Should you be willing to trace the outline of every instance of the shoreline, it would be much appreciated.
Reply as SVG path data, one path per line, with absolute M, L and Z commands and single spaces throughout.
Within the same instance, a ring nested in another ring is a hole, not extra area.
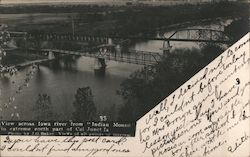
M 0 2 L 0 6 L 5 7 L 13 7 L 22 5 L 27 6 L 59 6 L 57 7 L 64 6 L 73 6 L 77 5 L 84 6 L 96 6 L 94 5 L 101 6 L 138 6 L 142 5 L 151 6 L 162 6 L 181 5 L 190 5 L 205 4 L 209 4 L 220 3 L 224 1 L 209 2 L 211 1 L 193 1 L 193 2 L 182 0 L 161 1 L 135 1 L 127 0 L 121 1 L 117 0 L 94 0 L 96 1 L 90 0 L 85 1 L 77 0 L 71 0 L 70 2 L 66 0 L 47 0 L 46 2 L 40 1 L 36 1 L 32 0 L 32 2 L 26 0 L 22 0 L 22 2 L 18 1 L 15 1 L 11 2 L 8 0 L 9 1 L 4 1 Z M 238 2 L 238 1 L 229 0 L 228 3 L 247 3 L 247 0 L 246 2 L 242 1 Z

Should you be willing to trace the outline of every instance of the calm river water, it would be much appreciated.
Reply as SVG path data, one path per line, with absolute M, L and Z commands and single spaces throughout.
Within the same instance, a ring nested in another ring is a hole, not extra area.
M 32 109 L 40 93 L 45 93 L 51 96 L 52 103 L 54 112 L 58 114 L 58 120 L 67 120 L 71 119 L 72 113 L 74 110 L 73 103 L 75 94 L 78 88 L 87 86 L 91 87 L 95 103 L 98 111 L 98 115 L 108 115 L 112 112 L 112 116 L 107 118 L 114 121 L 117 117 L 118 112 L 123 103 L 122 98 L 115 93 L 120 88 L 120 84 L 132 73 L 142 67 L 139 65 L 120 63 L 113 61 L 107 61 L 106 74 L 104 77 L 94 75 L 94 59 L 85 57 L 80 57 L 71 62 L 69 66 L 64 60 L 60 60 L 57 68 L 53 66 L 48 66 L 42 65 L 37 71 L 30 82 L 28 87 L 24 88 L 20 94 L 16 95 L 15 100 L 9 109 L 2 113 L 3 119 L 10 119 L 11 113 L 18 112 L 21 120 L 32 120 L 34 116 Z M 8 101 L 9 97 L 15 94 L 16 88 L 23 83 L 27 72 L 29 71 L 31 67 L 26 67 L 19 72 L 15 77 L 4 77 L 0 78 L 0 87 L 1 91 L 0 98 L 0 104 L 3 104 Z M 132 49 L 156 52 L 161 53 L 162 41 L 144 41 L 142 42 L 136 42 L 128 47 Z M 172 42 L 171 45 L 175 48 L 190 48 L 194 47 L 199 48 L 199 44 L 187 42 L 186 43 L 176 42 Z M 221 23 L 216 23 L 216 20 L 214 24 L 206 26 L 214 28 L 221 27 Z M 191 26 L 195 28 L 203 27 L 205 26 Z M 166 37 L 172 32 L 166 32 Z M 17 109 L 13 109 L 13 106 L 17 106 Z M 228 24 L 228 20 L 224 22 Z

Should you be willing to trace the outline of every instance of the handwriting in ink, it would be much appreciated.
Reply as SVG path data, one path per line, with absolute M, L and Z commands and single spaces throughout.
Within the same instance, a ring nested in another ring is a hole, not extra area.
M 244 135 L 237 139 L 234 144 L 233 146 L 229 146 L 227 150 L 232 153 L 236 151 L 239 147 L 249 139 L 249 137 L 245 132 Z

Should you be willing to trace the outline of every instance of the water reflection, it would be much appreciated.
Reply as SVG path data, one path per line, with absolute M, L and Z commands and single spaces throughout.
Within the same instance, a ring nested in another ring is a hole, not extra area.
M 78 88 L 88 86 L 91 88 L 94 96 L 94 100 L 99 114 L 105 115 L 110 110 L 110 106 L 117 106 L 115 110 L 113 110 L 115 118 L 118 110 L 122 103 L 122 99 L 116 94 L 116 90 L 118 90 L 121 82 L 126 78 L 134 71 L 140 68 L 142 66 L 115 62 L 113 61 L 107 61 L 107 67 L 105 77 L 96 75 L 94 73 L 94 59 L 86 57 L 78 57 L 74 58 L 70 57 L 64 57 L 47 64 L 41 65 L 31 81 L 29 87 L 17 97 L 13 105 L 17 105 L 20 111 L 21 119 L 24 120 L 29 120 L 33 117 L 32 108 L 37 100 L 38 94 L 43 93 L 50 94 L 54 112 L 58 114 L 58 120 L 66 120 L 71 119 L 72 113 L 74 109 L 73 106 L 74 96 Z M 6 101 L 7 99 L 15 90 L 11 84 L 11 81 L 15 81 L 16 85 L 20 84 L 24 75 L 28 68 L 28 67 L 19 72 L 16 77 L 6 78 L 1 78 L 1 89 L 6 92 L 0 96 L 0 101 Z
M 74 56 L 63 56 L 56 60 L 47 64 L 41 65 L 30 82 L 30 86 L 24 90 L 21 94 L 17 96 L 13 105 L 18 106 L 21 120 L 31 120 L 34 116 L 32 109 L 38 97 L 38 94 L 45 93 L 50 96 L 53 107 L 53 111 L 58 114 L 58 120 L 68 120 L 72 118 L 72 113 L 74 109 L 73 104 L 75 94 L 78 88 L 89 86 L 91 89 L 94 96 L 94 101 L 99 115 L 110 115 L 115 121 L 119 108 L 122 106 L 123 102 L 122 98 L 117 95 L 116 92 L 119 88 L 121 83 L 133 72 L 141 68 L 143 66 L 132 64 L 123 63 L 112 61 L 106 61 L 105 75 L 95 75 L 94 71 L 95 59 L 86 57 Z M 0 104 L 4 103 L 14 93 L 16 88 L 21 84 L 26 74 L 30 67 L 26 67 L 19 72 L 15 77 L 8 78 L 3 76 L 0 80 L 0 88 L 2 92 L 0 96 Z M 160 49 L 163 45 L 163 41 L 131 41 L 127 46 L 123 46 L 122 51 L 127 53 L 129 49 L 162 53 Z M 171 42 L 172 49 L 179 48 L 192 48 L 194 47 L 199 48 L 199 44 L 191 42 Z M 8 119 L 11 111 L 7 110 L 2 117 Z

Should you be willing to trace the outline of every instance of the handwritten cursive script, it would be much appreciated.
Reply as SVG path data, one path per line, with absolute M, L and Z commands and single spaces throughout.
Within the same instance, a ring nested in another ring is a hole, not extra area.
M 80 152 L 86 157 L 95 155 L 99 155 L 97 154 L 103 152 L 106 154 L 113 153 L 118 153 L 123 154 L 128 153 L 131 151 L 123 145 L 127 141 L 126 137 L 122 137 L 114 139 L 110 139 L 106 137 L 83 137 L 85 138 L 73 137 L 60 138 L 52 137 L 31 137 L 26 139 L 20 138 L 13 138 L 9 136 L 6 136 L 0 148 L 1 151 L 13 152 L 32 153 L 42 153 L 48 155 L 52 155 L 59 152 L 64 153 Z
M 248 34 L 227 50 L 159 104 L 137 122 L 136 137 L 73 137 L 67 137 L 61 136 L 55 137 L 47 136 L 29 136 L 31 137 L 5 136 L 1 137 L 0 149 L 1 155 L 22 156 L 26 154 L 32 157 L 34 153 L 39 156 L 70 156 L 68 155 L 89 157 L 90 156 L 128 156 L 135 157 L 139 156 L 168 157 L 193 157 L 202 156 L 206 157 L 231 156 L 231 157 L 238 156 L 239 152 L 243 156 L 248 156 L 250 152 L 247 148 L 250 148 L 249 138 L 250 106 L 250 77 L 249 72 L 250 66 L 249 41 L 249 34 Z
M 233 153 L 243 145 L 250 144 L 246 142 L 249 138 L 249 109 L 250 105 L 249 90 L 250 86 L 249 73 L 250 66 L 249 45 L 249 36 L 245 36 L 242 40 L 231 47 L 187 82 L 168 97 L 164 101 L 154 108 L 151 112 L 144 116 L 141 120 L 145 120 L 145 125 L 139 133 L 140 141 L 144 146 L 143 153 L 150 153 L 153 157 L 168 156 L 184 157 L 201 156 L 208 156 L 228 150 L 229 152 Z M 235 139 L 230 134 L 236 134 L 241 138 Z

